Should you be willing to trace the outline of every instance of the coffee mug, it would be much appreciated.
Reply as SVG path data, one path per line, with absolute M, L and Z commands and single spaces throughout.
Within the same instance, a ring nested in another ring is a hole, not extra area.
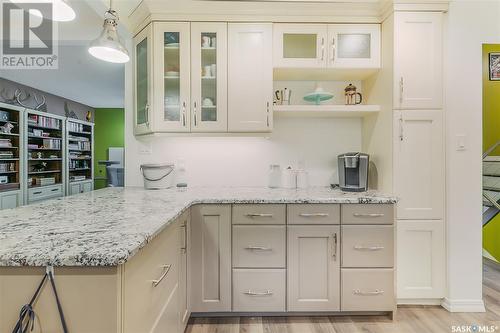
M 202 36 L 202 47 L 210 47 L 211 43 L 211 38 L 208 36 Z
M 206 77 L 211 77 L 212 75 L 211 69 L 212 67 L 211 65 L 207 65 L 203 67 L 203 76 Z
M 212 99 L 210 98 L 204 98 L 202 102 L 202 105 L 205 106 L 213 106 L 214 104 Z

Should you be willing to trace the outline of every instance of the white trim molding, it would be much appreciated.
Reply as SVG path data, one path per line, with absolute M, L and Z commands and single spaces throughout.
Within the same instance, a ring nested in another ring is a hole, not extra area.
M 477 300 L 473 299 L 463 299 L 453 300 L 446 297 L 441 304 L 443 308 L 444 308 L 450 312 L 486 312 L 484 303 L 482 299 Z
M 443 299 L 439 298 L 435 298 L 427 299 L 428 298 L 423 299 L 417 298 L 419 299 L 409 298 L 398 298 L 397 300 L 397 304 L 400 305 L 442 305 Z

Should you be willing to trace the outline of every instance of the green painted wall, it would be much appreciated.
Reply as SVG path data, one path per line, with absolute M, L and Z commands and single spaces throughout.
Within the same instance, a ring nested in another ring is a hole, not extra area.
M 500 44 L 483 44 L 483 152 L 500 140 L 500 81 L 489 81 L 489 52 L 500 52 Z M 500 262 L 500 215 L 497 215 L 494 219 L 487 224 L 483 229 L 483 247 Z M 491 154 L 500 156 L 500 148 L 498 148 Z
M 97 164 L 98 160 L 107 160 L 107 151 L 108 147 L 124 147 L 124 128 L 125 124 L 124 109 L 120 109 L 96 108 L 94 116 L 95 126 L 94 131 L 95 148 L 94 146 L 95 154 L 95 177 L 98 178 L 105 177 L 105 167 Z M 96 179 L 94 183 L 95 189 L 99 189 L 105 187 L 105 181 L 103 180 Z

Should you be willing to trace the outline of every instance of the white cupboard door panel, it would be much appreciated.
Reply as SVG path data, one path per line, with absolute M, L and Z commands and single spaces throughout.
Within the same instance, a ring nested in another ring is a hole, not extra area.
M 153 62 L 153 41 L 152 24 L 140 32 L 134 39 L 134 121 L 134 134 L 138 135 L 143 134 L 150 133 L 152 129 L 152 106 L 153 78 L 152 74 Z
M 444 155 L 443 112 L 438 110 L 431 111 L 395 111 L 394 126 L 394 185 L 395 193 L 400 199 L 397 206 L 397 219 L 442 219 L 444 214 L 444 188 L 445 184 Z
M 273 29 L 273 44 L 274 48 L 273 57 L 274 67 L 280 67 L 285 68 L 289 67 L 310 68 L 325 68 L 327 61 L 327 26 L 323 24 L 274 24 Z
M 324 226 L 318 225 L 314 226 L 288 226 L 288 311 L 340 311 L 340 227 L 332 225 Z
M 164 132 L 189 132 L 190 128 L 190 119 L 189 115 L 190 95 L 190 24 L 187 22 L 177 22 L 173 23 L 161 22 L 159 23 L 153 23 L 154 33 L 154 101 L 155 131 Z
M 381 50 L 380 25 L 376 24 L 334 24 L 328 26 L 328 66 L 335 68 L 380 68 L 380 56 Z
M 81 186 L 78 182 L 77 184 L 70 184 L 69 189 L 69 193 L 70 191 L 69 195 L 74 195 L 80 193 Z
M 443 52 L 442 21 L 442 14 L 425 12 L 418 13 L 398 12 L 395 16 L 395 57 L 394 78 L 395 82 L 394 101 L 395 108 L 408 109 L 442 109 L 443 83 L 442 85 L 443 75 L 442 56 Z
M 19 190 L 18 192 L 6 193 L 1 195 L 0 198 L 0 209 L 5 209 L 14 208 L 18 207 L 21 203 L 21 196 Z
M 191 208 L 191 232 L 192 240 L 191 244 L 192 260 L 192 287 L 191 291 L 192 307 L 192 312 L 231 311 L 231 209 L 230 205 L 198 205 Z
M 193 22 L 191 25 L 191 132 L 227 132 L 227 23 L 221 22 L 213 22 L 209 23 L 201 22 Z
M 187 325 L 190 314 L 189 305 L 189 293 L 188 288 L 189 284 L 188 265 L 188 253 L 190 253 L 190 237 L 189 233 L 190 227 L 189 219 L 190 219 L 189 211 L 187 211 L 180 216 L 179 237 L 180 242 L 179 247 L 179 319 L 180 330 L 182 333 Z
M 228 132 L 266 132 L 272 130 L 273 121 L 272 110 L 273 73 L 272 67 L 272 24 L 228 23 Z
M 426 221 L 422 220 L 397 220 L 397 294 L 399 299 L 427 299 L 440 298 L 445 297 L 446 265 L 445 228 L 443 220 Z
M 178 333 L 180 332 L 178 318 L 178 285 L 176 285 L 169 296 L 167 301 L 161 310 L 160 315 L 156 319 L 150 332 L 151 333 L 166 333 L 164 332 Z

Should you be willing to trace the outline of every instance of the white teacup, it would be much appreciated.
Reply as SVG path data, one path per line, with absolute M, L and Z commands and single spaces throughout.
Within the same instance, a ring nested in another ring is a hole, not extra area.
M 204 98 L 202 102 L 202 105 L 206 107 L 213 106 L 214 104 L 213 100 L 210 98 Z
M 203 76 L 206 77 L 211 77 L 212 75 L 212 66 L 210 65 L 206 65 L 205 67 L 204 65 L 203 72 Z
M 210 47 L 211 45 L 211 38 L 208 36 L 202 36 L 202 47 Z

